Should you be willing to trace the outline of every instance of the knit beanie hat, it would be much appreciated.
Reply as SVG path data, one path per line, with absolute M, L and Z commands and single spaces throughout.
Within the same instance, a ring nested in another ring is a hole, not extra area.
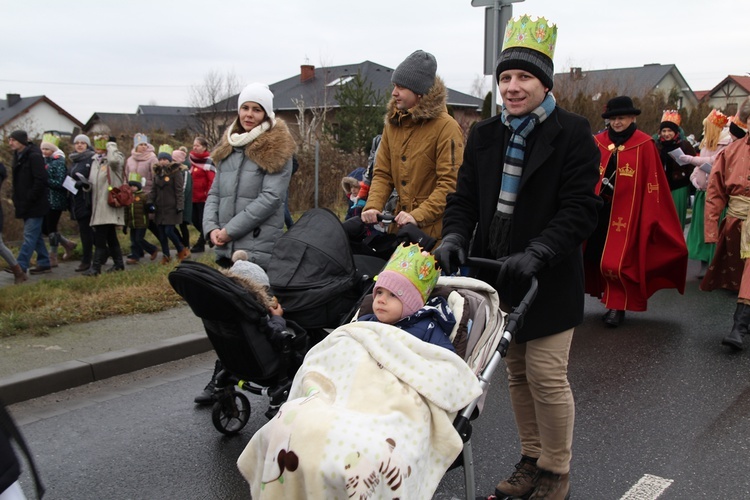
M 172 159 L 175 161 L 179 163 L 183 163 L 185 160 L 187 156 L 185 152 L 180 149 L 179 149 L 172 152 Z
M 149 142 L 148 136 L 142 133 L 136 133 L 134 137 L 134 148 L 138 146 L 140 144 L 144 143 L 148 144 Z
M 271 122 L 275 124 L 275 115 L 273 109 L 273 94 L 267 85 L 257 82 L 248 84 L 240 93 L 238 100 L 238 113 L 243 103 L 248 102 L 257 102 L 263 109 Z
M 435 82 L 437 63 L 433 55 L 422 50 L 417 50 L 408 56 L 394 71 L 391 79 L 392 83 L 408 89 L 419 95 L 426 95 Z
M 510 19 L 506 26 L 505 35 L 501 53 L 497 61 L 495 74 L 496 80 L 503 71 L 514 69 L 526 71 L 538 78 L 547 89 L 552 90 L 554 70 L 553 59 L 557 35 L 557 27 L 542 17 L 533 22 L 527 14 L 516 19 Z
M 58 149 L 57 145 L 54 144 L 50 142 L 44 141 L 42 141 L 40 145 L 40 149 L 46 149 L 50 150 L 54 152 Z
M 87 146 L 91 147 L 91 142 L 88 136 L 84 134 L 78 134 L 74 139 L 73 143 L 82 142 L 86 144 L 87 144 Z
M 242 250 L 236 250 L 232 256 L 233 264 L 229 271 L 230 272 L 236 275 L 254 282 L 266 287 L 270 287 L 270 283 L 267 273 L 258 265 L 248 261 L 248 256 L 246 251 Z
M 173 161 L 172 156 L 170 153 L 164 152 L 159 152 L 157 156 L 157 159 L 160 160 L 165 159 L 171 161 L 169 162 Z
M 379 288 L 383 288 L 394 294 L 403 304 L 402 318 L 412 315 L 424 306 L 436 284 L 439 274 L 434 256 L 422 250 L 417 244 L 399 246 L 389 260 L 384 269 L 375 279 L 374 292 Z
M 28 144 L 28 136 L 26 131 L 22 130 L 18 129 L 20 130 L 14 130 L 9 136 L 18 142 L 25 145 Z

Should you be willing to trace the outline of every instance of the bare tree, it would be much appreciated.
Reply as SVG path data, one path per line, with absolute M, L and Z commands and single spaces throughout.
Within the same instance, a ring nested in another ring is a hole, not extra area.
M 480 75 L 476 74 L 471 86 L 470 93 L 473 96 L 484 99 L 487 93 L 490 92 L 491 80 L 488 80 L 487 75 Z
M 218 144 L 224 131 L 230 126 L 236 115 L 236 103 L 230 98 L 240 92 L 240 80 L 234 71 L 229 71 L 223 75 L 216 70 L 211 70 L 205 75 L 201 84 L 191 87 L 189 102 L 191 107 L 195 108 L 194 121 L 192 126 L 193 132 L 206 138 L 212 146 Z

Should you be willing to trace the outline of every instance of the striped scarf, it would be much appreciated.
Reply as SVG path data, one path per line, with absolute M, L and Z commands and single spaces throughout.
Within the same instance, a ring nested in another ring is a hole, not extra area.
M 500 258 L 510 254 L 510 236 L 512 217 L 522 175 L 526 150 L 526 140 L 536 126 L 544 121 L 554 109 L 556 104 L 555 99 L 551 92 L 548 92 L 541 104 L 528 115 L 520 117 L 512 117 L 504 105 L 501 117 L 503 124 L 509 128 L 512 133 L 505 154 L 505 160 L 501 182 L 501 189 L 497 204 L 496 212 L 490 225 L 489 238 L 489 249 L 494 258 Z

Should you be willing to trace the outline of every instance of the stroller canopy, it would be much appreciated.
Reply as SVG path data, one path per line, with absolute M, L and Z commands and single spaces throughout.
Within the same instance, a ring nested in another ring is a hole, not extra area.
M 354 288 L 357 283 L 357 275 L 348 238 L 338 217 L 328 209 L 316 208 L 305 212 L 302 216 L 275 244 L 267 271 L 272 289 L 286 311 L 292 312 L 319 306 Z

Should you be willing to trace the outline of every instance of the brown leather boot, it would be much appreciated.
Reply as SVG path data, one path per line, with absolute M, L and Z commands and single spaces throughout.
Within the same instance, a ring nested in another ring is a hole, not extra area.
M 14 284 L 20 284 L 28 280 L 28 276 L 21 268 L 18 263 L 10 268 L 14 275 Z
M 529 500 L 568 500 L 570 496 L 569 474 L 556 474 L 539 468 L 535 481 L 536 486 Z
M 537 474 L 538 470 L 536 465 L 537 459 L 523 455 L 521 461 L 515 465 L 515 469 L 508 479 L 502 481 L 496 485 L 495 495 L 498 499 L 507 497 L 527 499 L 533 491 L 535 486 L 534 479 Z
M 177 257 L 179 261 L 183 261 L 191 256 L 191 254 L 190 250 L 186 247 L 184 247 L 182 251 L 179 252 Z

